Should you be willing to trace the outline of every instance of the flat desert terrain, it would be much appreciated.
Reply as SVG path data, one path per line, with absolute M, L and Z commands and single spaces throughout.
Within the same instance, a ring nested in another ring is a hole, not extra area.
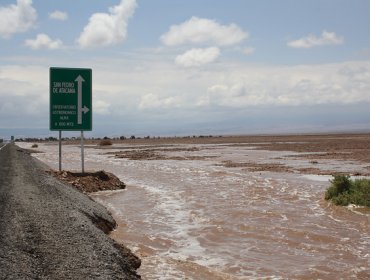
M 126 152 L 116 152 L 117 157 L 139 160 L 156 159 L 166 159 L 162 152 L 168 152 L 171 146 L 176 147 L 179 145 L 189 145 L 188 151 L 197 147 L 196 149 L 202 149 L 201 145 L 228 145 L 244 147 L 249 147 L 254 150 L 266 150 L 272 152 L 267 162 L 252 158 L 247 161 L 239 162 L 222 162 L 227 167 L 244 167 L 252 171 L 291 172 L 307 174 L 325 175 L 342 174 L 368 176 L 370 175 L 370 134 L 365 133 L 361 134 L 320 134 L 298 135 L 265 135 L 243 136 L 213 136 L 191 137 L 180 137 L 140 139 L 111 140 L 117 150 L 126 150 Z M 332 161 L 337 166 L 339 161 L 343 163 L 342 168 L 334 168 L 331 163 Z M 98 140 L 90 141 L 86 141 L 86 145 L 99 144 Z M 108 148 L 109 150 L 113 146 L 101 146 L 102 149 Z M 282 157 L 280 152 L 287 152 Z M 280 155 L 273 156 L 275 151 Z M 348 165 L 348 170 L 344 169 Z

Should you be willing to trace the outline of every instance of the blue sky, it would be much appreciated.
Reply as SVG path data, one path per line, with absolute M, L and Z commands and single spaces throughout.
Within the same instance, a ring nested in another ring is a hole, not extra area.
M 93 69 L 93 94 L 94 130 L 87 136 L 227 134 L 304 132 L 370 129 L 370 33 L 370 0 L 280 0 L 261 0 L 257 1 L 239 0 L 136 0 L 83 1 L 79 0 L 0 0 L 0 138 L 12 134 L 20 136 L 55 135 L 49 131 L 49 67 L 84 67 Z

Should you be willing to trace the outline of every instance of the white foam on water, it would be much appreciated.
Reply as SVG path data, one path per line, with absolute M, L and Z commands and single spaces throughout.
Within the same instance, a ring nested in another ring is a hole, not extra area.
M 334 177 L 330 175 L 320 175 L 304 174 L 306 175 L 301 175 L 301 177 L 309 180 L 321 182 L 328 182 Z

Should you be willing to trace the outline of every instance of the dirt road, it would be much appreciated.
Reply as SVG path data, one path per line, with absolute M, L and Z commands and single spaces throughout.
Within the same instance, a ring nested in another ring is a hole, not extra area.
M 71 187 L 63 184 L 52 177 L 44 171 L 46 167 L 13 144 L 9 144 L 0 151 L 0 279 L 141 279 L 135 272 L 140 263 L 128 250 L 124 250 L 108 237 L 98 226 L 106 230 L 115 227 L 115 222 L 106 209 Z

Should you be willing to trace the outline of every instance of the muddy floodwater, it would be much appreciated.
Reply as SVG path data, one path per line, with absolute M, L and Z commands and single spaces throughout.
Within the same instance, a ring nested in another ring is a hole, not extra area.
M 110 210 L 120 226 L 111 234 L 112 238 L 127 245 L 143 260 L 139 271 L 143 279 L 349 279 L 370 279 L 370 212 L 367 208 L 334 206 L 323 199 L 326 188 L 330 185 L 330 172 L 347 172 L 355 174 L 367 173 L 369 164 L 347 158 L 343 159 L 317 156 L 297 157 L 298 151 L 269 150 L 257 149 L 253 143 L 238 145 L 232 143 L 194 144 L 126 145 L 123 141 L 105 149 L 98 149 L 92 145 L 85 148 L 85 169 L 90 170 L 106 170 L 118 176 L 127 186 L 126 190 L 95 193 L 91 196 Z M 65 145 L 63 149 L 63 170 L 80 170 L 80 148 L 75 145 Z M 33 155 L 54 168 L 58 168 L 58 147 L 54 144 L 39 144 L 38 150 L 44 152 Z M 20 144 L 29 148 L 30 144 Z

